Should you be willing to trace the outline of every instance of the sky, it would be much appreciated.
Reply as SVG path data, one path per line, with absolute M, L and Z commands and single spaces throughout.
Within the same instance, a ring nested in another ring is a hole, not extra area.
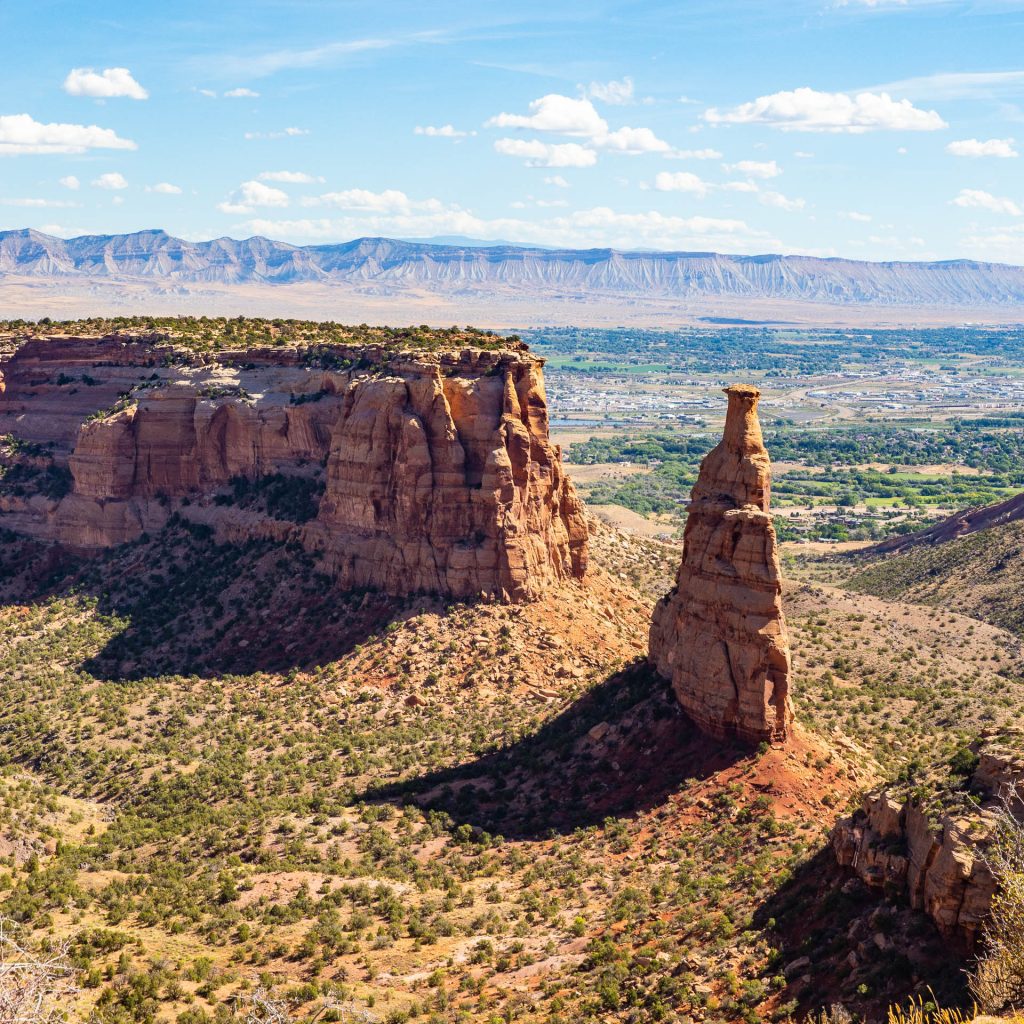
M 121 0 L 21 0 L 0 5 L 0 34 L 7 42 L 0 70 L 0 228 L 30 227 L 65 237 L 159 228 L 188 239 L 261 235 L 300 244 L 339 242 L 371 234 L 413 239 L 461 236 L 549 246 L 800 254 L 879 260 L 967 258 L 1024 263 L 1024 0 L 683 0 L 626 3 L 309 0 L 178 0 L 170 5 Z

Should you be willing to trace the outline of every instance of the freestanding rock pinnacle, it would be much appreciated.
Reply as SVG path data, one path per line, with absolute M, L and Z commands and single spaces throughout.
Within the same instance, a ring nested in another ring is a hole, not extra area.
M 775 531 L 770 513 L 770 459 L 764 446 L 756 409 L 760 392 L 751 385 L 734 385 L 725 389 L 729 401 L 723 439 L 702 461 L 697 482 L 692 490 L 681 564 L 675 588 L 656 605 L 650 632 L 650 662 L 670 681 L 683 708 L 701 729 L 717 737 L 735 736 L 750 742 L 786 740 L 793 720 L 789 692 L 789 646 L 781 603 L 781 578 Z

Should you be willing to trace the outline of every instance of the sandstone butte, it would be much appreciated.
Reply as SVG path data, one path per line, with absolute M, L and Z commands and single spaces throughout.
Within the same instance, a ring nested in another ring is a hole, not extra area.
M 499 350 L 401 351 L 370 346 L 305 349 L 272 348 L 202 354 L 177 349 L 162 336 L 134 337 L 112 335 L 101 338 L 52 338 L 26 341 L 0 365 L 0 432 L 41 446 L 56 467 L 71 470 L 71 492 L 54 498 L 41 493 L 0 496 L 0 527 L 84 550 L 126 543 L 161 528 L 173 513 L 212 527 L 220 540 L 277 539 L 315 551 L 343 587 L 373 587 L 396 595 L 429 592 L 453 598 L 493 597 L 514 601 L 529 600 L 555 581 L 584 578 L 588 539 L 583 509 L 550 436 L 541 360 L 514 344 Z M 255 479 L 273 473 L 314 480 L 323 491 L 315 517 L 300 524 L 213 499 L 235 478 Z
M 785 741 L 791 729 L 793 713 L 789 695 L 790 654 L 781 600 L 781 577 L 776 537 L 770 513 L 770 460 L 764 445 L 757 413 L 760 392 L 752 386 L 736 385 L 726 388 L 728 406 L 723 439 L 703 460 L 692 494 L 684 537 L 684 549 L 675 587 L 655 607 L 650 633 L 650 662 L 670 681 L 682 706 L 700 728 L 719 739 L 734 736 L 744 741 Z

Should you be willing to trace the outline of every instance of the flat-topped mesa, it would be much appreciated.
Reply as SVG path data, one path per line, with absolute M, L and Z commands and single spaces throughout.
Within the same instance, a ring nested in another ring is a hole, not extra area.
M 397 351 L 370 346 L 320 349 L 272 348 L 196 356 L 143 342 L 110 339 L 31 341 L 0 367 L 7 389 L 0 394 L 0 436 L 9 433 L 50 453 L 57 470 L 70 470 L 71 492 L 64 496 L 0 494 L 0 526 L 84 550 L 124 543 L 160 529 L 172 514 L 213 527 L 220 539 L 242 542 L 254 537 L 296 542 L 317 553 L 343 586 L 375 588 L 397 595 L 427 592 L 462 599 L 488 595 L 515 601 L 530 600 L 554 581 L 583 578 L 587 563 L 587 531 L 581 504 L 550 439 L 541 360 L 518 348 Z M 272 475 L 280 502 L 269 508 L 257 483 Z M 295 496 L 311 498 L 297 515 Z
M 683 708 L 701 729 L 720 739 L 732 736 L 749 742 L 786 740 L 792 725 L 792 710 L 789 694 L 790 654 L 781 600 L 781 577 L 776 537 L 770 513 L 770 460 L 763 441 L 757 414 L 759 390 L 746 384 L 727 387 L 728 408 L 722 441 L 704 458 L 691 496 L 682 557 L 675 588 L 655 607 L 650 633 L 650 662 L 670 681 Z

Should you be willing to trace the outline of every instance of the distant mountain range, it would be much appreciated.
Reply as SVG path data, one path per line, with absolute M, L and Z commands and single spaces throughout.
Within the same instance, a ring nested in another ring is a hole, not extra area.
M 716 297 L 873 306 L 987 308 L 1024 304 L 1024 267 L 964 260 L 874 263 L 847 259 L 778 255 L 737 256 L 706 252 L 634 252 L 605 249 L 551 249 L 503 244 L 435 244 L 366 237 L 339 244 L 298 246 L 261 237 L 190 242 L 157 230 L 62 239 L 29 229 L 0 232 L 0 285 L 5 276 L 66 282 L 119 281 L 168 286 L 180 284 L 344 284 L 383 295 L 408 291 L 457 297 L 512 293 L 518 297 L 557 295 L 577 300 L 591 297 L 693 299 Z

